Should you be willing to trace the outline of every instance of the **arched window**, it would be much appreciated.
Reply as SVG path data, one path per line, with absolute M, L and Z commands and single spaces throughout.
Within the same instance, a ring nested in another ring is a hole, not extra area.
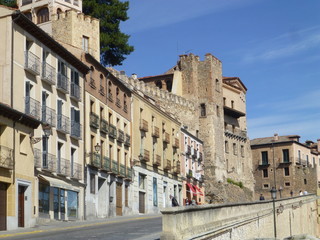
M 124 99 L 123 97 L 124 101 L 124 108 L 126 112 L 127 109 L 127 97 L 125 93 L 124 95 Z
M 167 89 L 170 93 L 172 89 L 172 81 L 170 80 L 166 80 L 166 83 Z
M 60 17 L 60 13 L 61 15 L 62 11 L 59 7 L 57 10 L 57 12 L 58 20 Z
M 113 101 L 112 90 L 112 84 L 110 80 L 108 83 L 108 97 L 109 101 L 113 102 L 111 101 Z
M 32 21 L 32 16 L 31 12 L 25 12 L 24 14 L 28 19 Z
M 162 82 L 161 81 L 157 81 L 156 84 L 157 87 L 161 89 L 162 89 Z
M 37 13 L 37 22 L 38 24 L 43 23 L 49 21 L 49 13 L 48 8 L 41 8 Z
M 118 96 L 120 91 L 119 90 L 118 86 L 116 89 L 116 95 Z

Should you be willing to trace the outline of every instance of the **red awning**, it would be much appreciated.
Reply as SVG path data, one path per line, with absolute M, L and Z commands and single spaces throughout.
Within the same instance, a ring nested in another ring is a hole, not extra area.
M 194 186 L 201 196 L 203 196 L 203 194 L 199 187 L 195 185 Z
M 191 193 L 192 191 L 193 195 L 197 195 L 197 193 L 192 184 L 188 183 L 186 183 L 190 190 Z

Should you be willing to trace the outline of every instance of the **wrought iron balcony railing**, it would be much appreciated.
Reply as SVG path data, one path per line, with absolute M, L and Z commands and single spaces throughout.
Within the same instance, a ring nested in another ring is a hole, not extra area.
M 125 134 L 125 138 L 124 145 L 130 147 L 131 143 L 131 141 L 130 143 L 131 138 L 129 134 Z
M 194 159 L 198 158 L 198 151 L 195 149 L 194 148 L 192 158 L 196 158 Z
M 71 166 L 72 170 L 71 173 L 71 177 L 75 179 L 80 180 L 82 179 L 82 165 L 78 163 L 73 163 L 73 166 Z
M 102 96 L 105 96 L 105 90 L 104 86 L 100 85 L 99 92 Z
M 126 178 L 131 179 L 132 179 L 132 169 L 128 167 L 127 166 L 126 177 Z
M 70 161 L 64 158 L 58 157 L 57 160 L 57 173 L 65 176 L 70 176 Z
M 95 80 L 92 78 L 90 78 L 90 81 L 89 85 L 94 89 L 96 89 Z
M 41 168 L 41 169 L 53 172 L 56 172 L 56 156 L 52 154 L 45 152 L 41 152 L 41 150 L 36 148 L 34 150 L 34 155 L 35 165 L 37 168 Z
M 113 171 L 111 169 L 111 161 L 109 157 L 104 156 L 102 160 L 102 170 L 109 172 Z
M 70 132 L 70 122 L 69 118 L 63 115 L 57 115 L 57 125 L 56 129 L 61 132 L 67 134 L 71 133 Z
M 111 168 L 113 173 L 118 175 L 119 173 L 119 169 L 118 162 L 114 160 L 110 161 L 112 162 Z
M 171 160 L 168 159 L 164 161 L 164 170 L 168 171 L 171 170 Z
M 71 89 L 70 93 L 70 97 L 77 101 L 81 101 L 81 87 L 78 85 L 72 82 L 71 81 L 71 86 L 70 84 Z
M 180 147 L 179 143 L 179 139 L 178 138 L 174 138 L 173 148 L 174 147 L 175 148 L 179 148 Z
M 40 73 L 40 58 L 31 52 L 29 51 L 25 51 L 25 69 L 35 75 L 39 75 Z
M 110 91 L 108 94 L 108 100 L 111 102 L 113 102 L 113 95 Z
M 51 126 L 55 127 L 56 125 L 56 114 L 55 110 L 50 108 L 47 106 L 42 106 L 42 117 L 41 121 L 44 123 L 49 124 Z
M 77 139 L 81 139 L 82 138 L 81 134 L 82 130 L 82 125 L 80 123 L 73 121 L 71 121 L 71 137 L 73 137 Z
M 181 166 L 180 161 L 176 161 L 175 167 L 174 168 L 174 172 L 178 174 L 182 173 L 181 172 Z
M 101 155 L 97 153 L 91 153 L 91 165 L 98 168 L 101 168 Z
M 186 154 L 189 155 L 191 155 L 191 146 L 187 146 Z
M 126 177 L 126 166 L 122 164 L 120 164 L 119 175 L 123 177 Z
M 118 129 L 117 140 L 119 142 L 123 143 L 124 141 L 124 132 L 122 130 Z
M 106 120 L 102 119 L 100 121 L 100 131 L 106 134 L 108 134 L 109 130 L 108 123 Z
M 168 145 L 170 142 L 170 137 L 169 133 L 164 132 L 163 135 L 163 142 L 167 143 Z
M 140 124 L 139 128 L 141 131 L 148 132 L 148 122 L 146 120 L 142 119 L 140 119 Z
M 55 85 L 56 83 L 56 69 L 52 66 L 49 64 L 45 62 L 43 62 L 42 65 L 42 72 L 41 79 L 51 85 Z
M 99 128 L 99 116 L 93 112 L 90 112 L 90 126 L 97 129 Z
M 25 113 L 28 115 L 30 115 L 39 120 L 40 118 L 40 102 L 30 97 L 25 97 Z
M 161 166 L 161 156 L 156 154 L 155 154 L 154 158 L 153 165 L 160 166 Z
M 5 146 L 0 145 L 0 167 L 2 168 L 13 169 L 13 149 L 9 148 Z
M 123 110 L 126 114 L 128 112 L 128 108 L 127 104 L 124 104 L 123 109 Z
M 121 108 L 121 102 L 119 98 L 117 96 L 116 101 L 116 106 L 120 108 Z
M 111 137 L 115 139 L 117 138 L 117 130 L 116 126 L 115 126 L 111 124 L 109 124 L 109 137 Z
M 158 138 L 160 137 L 160 132 L 159 127 L 153 126 L 152 131 L 152 136 Z
M 57 89 L 65 93 L 69 93 L 69 81 L 68 77 L 62 74 L 63 73 L 58 73 L 57 76 Z

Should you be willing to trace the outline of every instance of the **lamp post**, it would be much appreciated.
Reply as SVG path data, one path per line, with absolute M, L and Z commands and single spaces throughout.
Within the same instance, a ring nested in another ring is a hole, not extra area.
M 275 133 L 272 141 L 272 148 L 273 164 L 273 174 L 274 186 L 272 186 L 276 189 L 277 189 L 276 184 L 276 169 L 275 160 L 274 145 L 275 141 L 279 140 L 278 139 L 278 134 Z
M 273 208 L 274 224 L 274 235 L 275 239 L 277 238 L 276 225 L 276 218 L 275 203 L 276 195 L 277 191 L 275 187 L 271 187 L 273 188 L 270 190 L 272 201 L 273 199 Z

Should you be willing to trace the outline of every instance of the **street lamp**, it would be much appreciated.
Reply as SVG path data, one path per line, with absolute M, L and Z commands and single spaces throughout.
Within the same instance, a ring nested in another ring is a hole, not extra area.
M 101 145 L 100 147 L 99 143 L 98 143 L 94 146 L 96 153 L 99 153 L 101 149 Z
M 275 239 L 277 238 L 276 225 L 276 216 L 275 207 L 275 203 L 276 195 L 277 191 L 275 187 L 271 187 L 273 188 L 270 190 L 272 201 L 273 199 L 273 208 L 274 224 L 274 235 Z
M 274 187 L 276 190 L 276 170 L 275 159 L 274 148 L 274 144 L 278 139 L 278 135 L 279 134 L 275 133 L 272 141 L 272 145 L 273 161 L 273 173 Z

